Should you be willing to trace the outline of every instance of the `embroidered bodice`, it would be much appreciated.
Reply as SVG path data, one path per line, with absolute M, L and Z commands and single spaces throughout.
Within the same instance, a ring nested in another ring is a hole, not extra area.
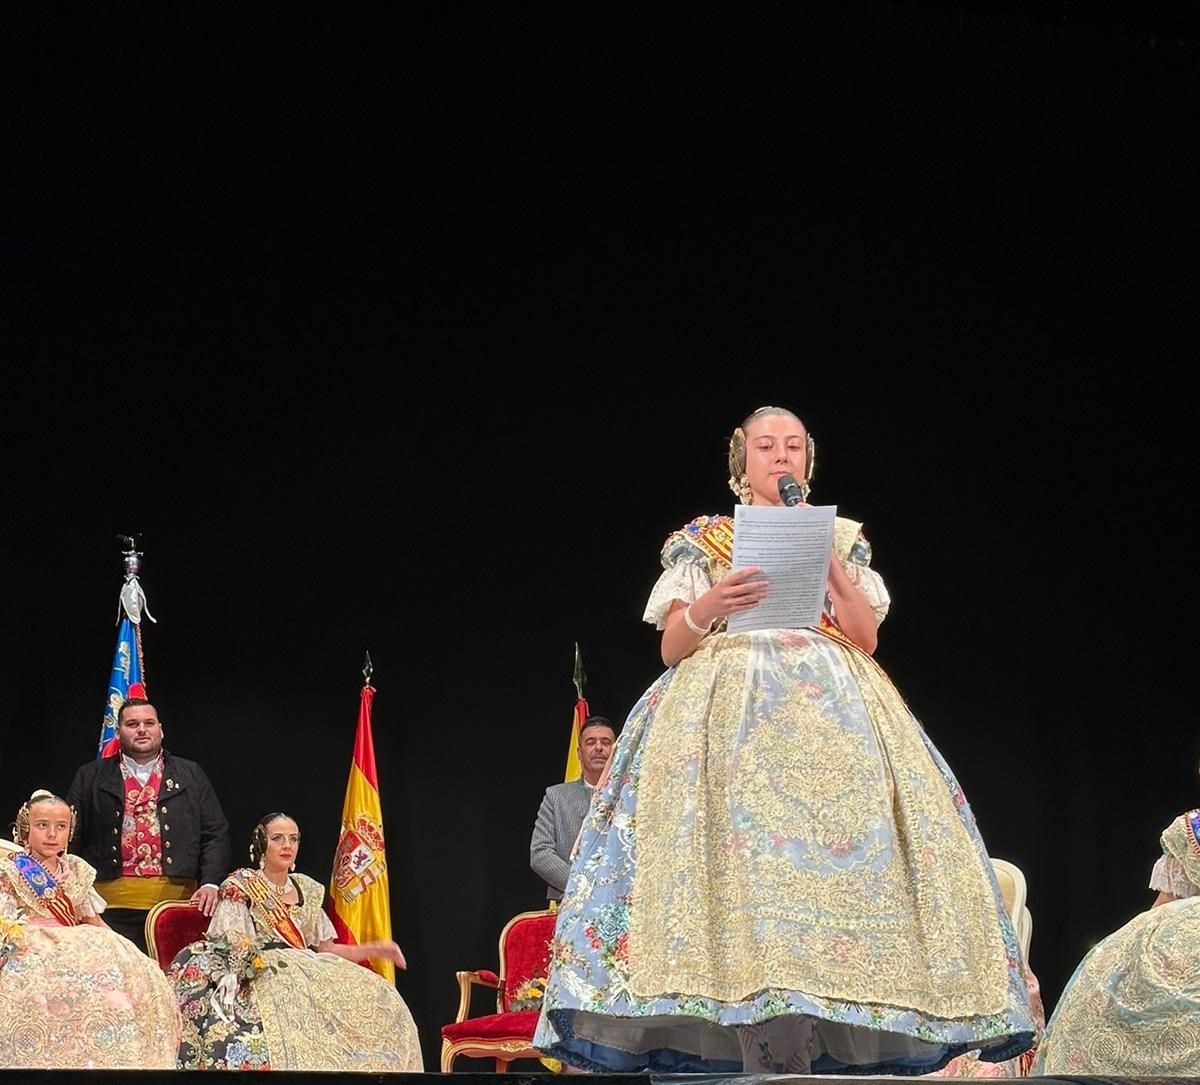
M 662 630 L 673 602 L 692 603 L 729 573 L 733 533 L 731 516 L 700 516 L 667 537 L 659 554 L 663 570 L 651 591 L 642 619 Z M 879 623 L 885 618 L 892 601 L 881 576 L 869 567 L 872 555 L 870 544 L 862 533 L 862 524 L 838 516 L 835 520 L 834 550 L 851 580 L 867 600 Z
M 265 927 L 256 910 L 252 912 L 247 897 L 237 882 L 247 876 L 260 876 L 258 871 L 240 870 L 222 882 L 220 899 L 208 929 L 210 936 L 233 932 L 253 938 L 262 936 L 273 937 L 277 932 Z M 283 905 L 308 946 L 315 948 L 322 943 L 336 939 L 336 931 L 323 908 L 324 890 L 322 885 L 304 874 L 294 873 L 289 876 L 299 891 L 299 902 Z
M 57 869 L 48 871 L 56 885 L 56 890 L 66 895 L 80 920 L 98 915 L 104 911 L 106 904 L 93 887 L 97 872 L 79 856 L 68 854 L 60 857 Z M 54 920 L 52 913 L 16 869 L 12 855 L 5 855 L 0 861 L 0 916 L 18 922 Z

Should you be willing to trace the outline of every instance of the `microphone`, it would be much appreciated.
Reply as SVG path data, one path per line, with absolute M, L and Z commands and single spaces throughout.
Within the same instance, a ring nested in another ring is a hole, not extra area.
M 791 474 L 781 476 L 778 483 L 779 493 L 784 505 L 791 507 L 801 504 L 804 500 L 804 495 L 800 485 Z

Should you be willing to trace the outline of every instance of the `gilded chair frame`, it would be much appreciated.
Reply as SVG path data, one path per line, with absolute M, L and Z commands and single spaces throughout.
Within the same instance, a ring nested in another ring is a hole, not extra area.
M 500 932 L 497 945 L 497 955 L 500 971 L 496 975 L 487 970 L 457 971 L 456 976 L 460 998 L 454 1024 L 468 1020 L 473 991 L 477 988 L 487 988 L 496 991 L 496 1013 L 504 1011 L 503 1001 L 507 972 L 505 948 L 507 936 L 514 925 L 525 920 L 557 914 L 557 902 L 551 901 L 548 908 L 519 913 L 508 920 Z M 441 1073 L 451 1073 L 455 1057 L 494 1058 L 496 1073 L 506 1072 L 510 1062 L 517 1059 L 539 1058 L 541 1054 L 526 1041 L 513 1039 L 500 1040 L 470 1039 L 453 1042 L 443 1037 L 440 1064 Z
M 151 907 L 147 913 L 144 923 L 144 935 L 148 955 L 158 963 L 161 968 L 166 969 L 170 962 L 160 960 L 156 935 L 156 924 L 158 919 L 164 912 L 181 908 L 185 908 L 198 910 L 198 905 L 194 901 L 173 899 L 158 902 Z

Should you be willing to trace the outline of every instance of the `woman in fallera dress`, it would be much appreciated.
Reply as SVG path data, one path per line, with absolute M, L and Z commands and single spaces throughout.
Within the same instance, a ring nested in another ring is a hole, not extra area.
M 399 969 L 407 966 L 399 947 L 392 941 L 347 945 L 337 944 L 333 925 L 323 909 L 324 886 L 294 869 L 301 840 L 296 820 L 281 812 L 266 815 L 253 830 L 249 866 L 235 871 L 222 883 L 217 908 L 204 939 L 177 953 L 168 971 L 181 1010 L 183 1031 L 178 1056 L 179 1069 L 332 1070 L 371 1072 L 421 1072 L 423 1067 L 418 1034 L 407 1005 L 392 984 L 361 963 L 374 959 L 391 960 Z
M 1178 815 L 1160 835 L 1162 854 L 1152 869 L 1150 887 L 1159 893 L 1152 905 L 1094 946 L 1078 965 L 1055 1006 L 1033 1072 L 1040 1075 L 1073 1074 L 1139 1077 L 1200 1077 L 1200 808 Z
M 668 535 L 643 618 L 661 630 L 664 671 L 630 712 L 583 825 L 553 939 L 547 989 L 534 1043 L 545 1055 L 593 1071 L 915 1074 L 936 1070 L 960 1053 L 977 1050 L 984 1061 L 1006 1061 L 1031 1046 L 1036 1032 L 1015 934 L 974 817 L 952 772 L 872 655 L 890 600 L 859 522 L 837 517 L 824 612 L 816 627 L 728 633 L 728 616 L 758 605 L 769 589 L 759 569 L 731 570 L 733 518 L 701 516 Z M 781 481 L 809 489 L 815 448 L 802 421 L 789 410 L 766 406 L 735 428 L 729 447 L 730 486 L 745 504 L 781 506 Z
M 157 963 L 107 926 L 101 916 L 106 904 L 93 888 L 96 871 L 82 859 L 66 852 L 73 829 L 73 814 L 64 799 L 40 789 L 19 809 L 12 835 L 20 850 L 0 853 L 0 1067 L 8 1069 L 173 1069 L 179 1034 L 179 1019 L 172 990 Z

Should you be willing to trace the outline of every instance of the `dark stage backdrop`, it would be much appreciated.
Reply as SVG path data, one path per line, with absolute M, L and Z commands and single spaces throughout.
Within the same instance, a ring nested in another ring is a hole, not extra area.
M 1189 621 L 1196 608 L 1188 518 L 1195 427 L 1181 388 L 1193 315 L 1196 69 L 1193 29 L 1143 6 L 1141 16 L 859 4 L 692 5 L 678 16 L 561 4 L 517 14 L 434 5 L 273 15 L 145 5 L 75 11 L 4 36 L 25 74 L 4 282 L 14 333 L 4 393 L 4 692 L 0 713 L 0 811 L 8 818 L 34 786 L 62 789 L 95 748 L 113 647 L 122 532 L 140 532 L 152 624 L 145 629 L 147 680 L 173 750 L 206 766 L 228 811 L 239 859 L 262 812 L 291 810 L 303 828 L 302 868 L 327 880 L 350 760 L 364 651 L 375 661 L 375 730 L 397 937 L 411 965 L 400 978 L 435 1068 L 439 1028 L 455 1012 L 455 969 L 493 967 L 501 923 L 544 899 L 526 855 L 541 790 L 562 777 L 573 702 L 572 651 L 581 645 L 592 709 L 620 720 L 661 669 L 656 633 L 639 620 L 665 534 L 699 513 L 726 512 L 725 441 L 741 415 L 768 401 L 797 409 L 818 442 L 814 498 L 864 522 L 894 599 L 877 654 L 961 780 L 991 851 L 1026 870 L 1035 922 L 1031 959 L 1050 1006 L 1086 948 L 1147 904 L 1159 830 L 1198 798 Z

